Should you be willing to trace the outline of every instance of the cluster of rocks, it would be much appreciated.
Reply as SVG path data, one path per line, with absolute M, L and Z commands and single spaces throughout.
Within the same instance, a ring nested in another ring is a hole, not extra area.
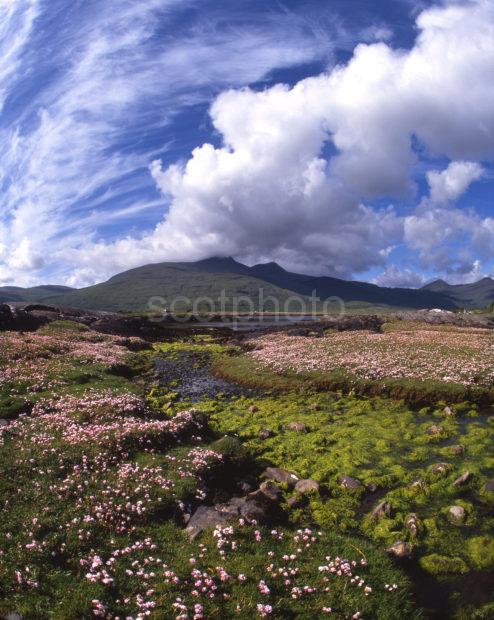
M 319 492 L 319 485 L 315 480 L 307 479 L 301 479 L 292 472 L 281 468 L 269 467 L 261 475 L 262 481 L 257 489 L 249 492 L 245 496 L 231 498 L 228 502 L 216 504 L 212 506 L 200 505 L 190 517 L 186 515 L 186 531 L 192 540 L 204 530 L 219 525 L 223 525 L 230 521 L 242 518 L 249 522 L 255 521 L 260 524 L 278 523 L 284 517 L 281 505 L 283 498 L 282 487 L 294 492 L 295 496 L 288 499 L 288 505 L 294 507 L 301 496 Z
M 103 317 L 105 313 L 94 312 L 89 312 L 75 308 L 49 305 L 45 304 L 24 302 L 8 302 L 0 304 L 0 330 L 23 331 L 33 331 L 46 324 L 56 320 L 68 320 L 86 325 L 91 326 Z
M 171 332 L 165 321 L 155 321 L 144 315 L 127 315 L 109 312 L 85 310 L 69 307 L 27 302 L 8 302 L 0 304 L 0 331 L 33 331 L 55 320 L 65 320 L 83 324 L 98 332 L 111 335 L 137 337 L 147 340 L 162 340 L 174 336 L 173 328 Z
M 309 326 L 305 325 L 300 325 L 292 326 L 288 328 L 284 327 L 279 329 L 286 331 L 289 335 L 300 336 L 315 336 L 322 337 L 327 330 L 346 331 L 357 331 L 366 330 L 376 332 L 380 332 L 383 325 L 386 321 L 386 318 L 375 315 L 348 315 L 340 317 L 326 317 L 317 322 L 311 323 Z
M 461 327 L 475 327 L 494 329 L 494 318 L 488 315 L 476 314 L 472 312 L 461 313 L 438 309 L 428 310 L 427 309 L 414 311 L 405 311 L 393 314 L 393 317 L 399 320 L 412 321 L 417 321 L 432 324 L 446 324 Z
M 467 510 L 461 505 L 457 504 L 448 507 L 445 511 L 446 517 L 452 525 L 460 526 L 466 524 L 468 517 Z M 400 559 L 412 557 L 413 552 L 413 544 L 403 541 L 398 541 L 387 549 L 388 553 Z M 405 519 L 404 524 L 405 528 L 409 533 L 412 538 L 416 537 L 422 528 L 422 525 L 418 517 L 415 513 L 410 513 Z M 392 512 L 392 507 L 389 502 L 383 501 L 376 506 L 372 513 L 372 517 L 376 520 L 386 517 L 390 517 Z M 464 471 L 452 484 L 457 487 L 465 485 L 473 479 L 473 474 L 469 471 Z M 494 493 L 494 478 L 485 483 L 484 489 L 486 493 Z M 417 480 L 412 483 L 411 488 L 425 487 L 425 483 L 421 480 Z M 440 463 L 435 466 L 436 471 L 445 472 L 444 466 L 448 464 Z

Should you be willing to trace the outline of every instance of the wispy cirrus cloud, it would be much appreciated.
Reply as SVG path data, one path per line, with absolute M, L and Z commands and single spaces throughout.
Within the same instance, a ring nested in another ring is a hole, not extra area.
M 0 215 L 4 262 L 0 278 L 25 284 L 53 273 L 58 279 L 74 267 L 63 262 L 68 249 L 103 237 L 107 240 L 121 235 L 125 223 L 128 233 L 138 234 L 142 227 L 138 215 L 146 212 L 145 226 L 152 226 L 163 217 L 164 203 L 156 191 L 147 167 L 154 157 L 166 153 L 168 142 L 175 140 L 169 124 L 186 108 L 207 102 L 223 88 L 258 81 L 274 69 L 331 57 L 331 42 L 314 29 L 289 15 L 273 20 L 247 20 L 240 13 L 237 24 L 222 25 L 220 15 L 199 14 L 189 22 L 179 20 L 180 11 L 198 11 L 199 4 L 191 0 L 153 0 L 110 2 L 68 3 L 64 1 L 6 0 L 0 5 L 1 27 L 0 98 L 4 104 L 0 122 L 0 160 L 2 196 Z M 42 266 L 46 269 L 41 276 L 35 272 Z M 129 227 L 128 217 L 133 212 L 134 220 Z M 44 261 L 34 259 L 39 255 L 44 255 Z

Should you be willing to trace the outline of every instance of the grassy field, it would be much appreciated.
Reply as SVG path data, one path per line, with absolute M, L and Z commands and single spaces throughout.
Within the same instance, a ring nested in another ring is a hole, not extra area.
M 342 382 L 334 392 L 335 371 L 282 368 L 262 364 L 254 355 L 259 337 L 241 347 L 201 335 L 149 346 L 139 340 L 96 334 L 74 324 L 58 322 L 32 334 L 0 333 L 0 408 L 9 425 L 1 426 L 0 467 L 0 614 L 16 611 L 28 619 L 129 618 L 316 618 L 320 617 L 393 619 L 424 618 L 489 619 L 494 613 L 494 495 L 484 488 L 494 471 L 494 429 L 489 410 L 475 403 L 457 401 L 472 386 L 441 381 L 432 375 L 428 382 L 408 377 L 410 394 L 430 401 L 420 408 L 398 400 L 357 394 L 354 383 Z M 281 485 L 284 518 L 268 527 L 238 520 L 189 540 L 184 531 L 187 516 L 199 505 L 225 501 L 245 478 L 257 477 L 267 465 L 281 467 L 318 483 L 319 490 L 303 494 Z M 186 355 L 188 362 L 257 386 L 257 393 L 228 397 L 221 393 L 188 403 L 187 376 L 168 377 L 164 386 L 152 375 L 155 356 L 177 363 Z M 425 339 L 440 368 L 443 356 L 462 355 L 459 331 L 437 331 L 454 339 Z M 405 542 L 413 557 L 401 562 L 391 559 L 384 549 Z M 489 334 L 472 332 L 467 345 L 484 355 Z M 402 324 L 407 339 L 423 340 L 423 326 Z M 384 337 L 395 338 L 397 325 L 387 326 Z M 351 333 L 354 343 L 360 335 L 368 349 L 368 333 Z M 364 379 L 376 388 L 387 380 Z M 327 334 L 328 342 L 348 334 Z M 311 349 L 311 337 L 297 340 Z M 468 472 L 467 480 L 455 485 L 456 479 Z M 431 391 L 430 386 L 442 385 L 443 392 Z M 394 353 L 407 360 L 403 347 Z M 353 479 L 352 489 L 341 482 Z
M 151 388 L 151 379 L 146 373 L 156 351 L 132 352 L 140 346 L 138 341 L 94 334 L 74 325 L 59 323 L 34 334 L 1 333 L 1 370 L 2 410 L 12 420 L 1 428 L 0 465 L 0 613 L 19 612 L 25 619 L 142 618 L 291 618 L 337 617 L 418 618 L 422 616 L 414 607 L 408 578 L 375 545 L 356 536 L 287 523 L 269 529 L 253 523 L 236 522 L 190 541 L 184 533 L 184 515 L 195 506 L 226 493 L 238 474 L 239 464 L 207 416 L 177 403 L 166 406 L 170 391 Z M 219 354 L 225 350 L 217 345 L 190 344 Z M 180 346 L 171 345 L 171 354 L 180 353 Z

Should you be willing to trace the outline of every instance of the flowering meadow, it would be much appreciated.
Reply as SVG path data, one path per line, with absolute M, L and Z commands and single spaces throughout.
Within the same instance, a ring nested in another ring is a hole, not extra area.
M 139 347 L 139 338 L 124 338 L 94 333 L 77 324 L 66 329 L 61 321 L 60 330 L 50 325 L 35 333 L 9 332 L 0 332 L 0 399 L 1 417 L 6 418 L 28 409 L 41 396 L 63 391 L 68 388 L 72 391 L 76 385 L 88 385 L 95 379 L 99 386 L 103 382 L 112 387 L 118 387 L 119 380 L 112 373 L 114 369 L 125 363 L 129 356 L 129 348 Z
M 0 333 L 1 412 L 11 398 L 27 405 L 9 409 L 0 429 L 0 615 L 15 612 L 25 619 L 61 619 L 107 618 L 112 620 L 239 618 L 420 618 L 414 607 L 407 578 L 383 552 L 364 540 L 307 525 L 263 525 L 239 519 L 189 540 L 183 528 L 197 505 L 213 502 L 223 482 L 230 489 L 235 472 L 202 409 L 175 406 L 166 410 L 148 404 L 145 377 L 126 378 L 114 372 L 115 365 L 132 364 L 134 343 L 116 337 L 99 335 L 71 326 L 34 333 Z
M 492 386 L 494 382 L 494 335 L 491 330 L 453 327 L 448 328 L 398 322 L 389 326 L 383 333 L 364 331 L 330 332 L 321 338 L 314 336 L 301 337 L 280 333 L 269 334 L 250 339 L 250 344 L 255 348 L 249 355 L 256 362 L 279 373 L 286 371 L 330 373 L 343 370 L 360 379 L 377 380 L 394 379 L 433 380 L 470 386 Z

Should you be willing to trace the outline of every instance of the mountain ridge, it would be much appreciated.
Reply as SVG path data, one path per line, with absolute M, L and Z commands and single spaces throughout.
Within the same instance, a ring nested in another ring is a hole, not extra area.
M 494 279 L 483 278 L 477 282 L 464 285 L 451 285 L 443 280 L 433 281 L 419 289 L 399 287 L 382 287 L 371 283 L 354 280 L 345 280 L 329 276 L 315 276 L 287 271 L 274 261 L 247 266 L 231 257 L 212 256 L 208 258 L 192 262 L 169 262 L 151 263 L 116 274 L 104 282 L 79 289 L 54 285 L 48 285 L 24 289 L 20 287 L 0 287 L 0 301 L 36 301 L 78 307 L 90 310 L 131 311 L 143 311 L 148 309 L 151 298 L 162 297 L 166 304 L 179 297 L 188 297 L 191 305 L 200 298 L 209 298 L 216 302 L 224 292 L 227 299 L 247 297 L 255 301 L 261 290 L 264 297 L 274 297 L 285 303 L 287 299 L 296 295 L 308 302 L 313 293 L 322 301 L 335 297 L 343 300 L 346 304 L 413 309 L 427 308 L 456 309 L 485 307 L 494 301 Z M 254 304 L 255 309 L 260 309 L 259 304 Z M 6 299 L 11 294 L 14 299 Z
M 464 284 L 450 284 L 441 279 L 434 281 L 423 286 L 421 290 L 425 290 L 438 293 L 454 300 L 460 306 L 469 309 L 481 307 L 485 307 L 494 302 L 494 279 L 489 277 L 485 277 L 475 282 Z

